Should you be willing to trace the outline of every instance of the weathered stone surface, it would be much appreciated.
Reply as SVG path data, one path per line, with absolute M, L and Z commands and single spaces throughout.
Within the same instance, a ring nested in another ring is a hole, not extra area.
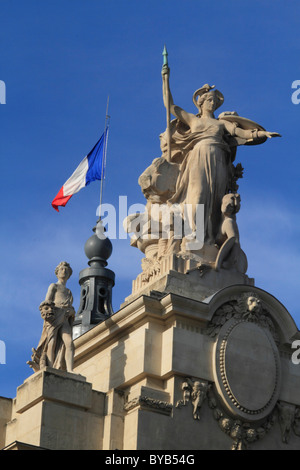
M 6 423 L 11 419 L 13 400 L 9 398 L 1 397 L 0 398 L 0 449 L 4 447 L 5 445 Z
M 287 399 L 294 408 L 293 428 L 297 431 L 297 414 L 300 409 L 299 389 L 300 385 L 300 369 L 291 363 L 291 341 L 300 336 L 293 320 L 283 306 L 271 295 L 252 286 L 235 285 L 225 288 L 209 298 L 201 302 L 173 294 L 146 296 L 140 297 L 125 306 L 106 323 L 98 326 L 76 340 L 75 369 L 93 383 L 93 388 L 106 392 L 119 406 L 112 407 L 105 419 L 109 436 L 105 441 L 105 449 L 112 449 L 117 442 L 120 449 L 216 449 L 247 448 L 256 449 L 297 449 L 300 445 L 297 434 L 292 430 L 288 442 L 283 443 L 282 438 L 277 403 Z M 220 357 L 216 352 L 225 337 L 224 369 L 229 391 L 233 397 L 233 402 L 226 390 L 221 378 Z
M 171 293 L 163 295 L 140 296 L 111 317 L 75 340 L 74 374 L 48 368 L 30 376 L 18 390 L 9 418 L 3 415 L 6 449 L 26 445 L 55 449 L 155 449 L 160 450 L 185 449 L 189 450 L 212 449 L 300 449 L 300 368 L 291 363 L 291 342 L 300 336 L 293 320 L 281 303 L 268 293 L 252 286 L 238 285 L 225 288 L 202 302 Z
M 85 380 L 82 376 L 50 368 L 46 368 L 42 371 L 35 373 L 24 382 L 18 389 L 14 405 L 10 416 L 6 423 L 5 444 L 7 450 L 29 446 L 37 446 L 47 449 L 67 450 L 86 449 L 102 449 L 104 414 L 104 403 L 105 395 L 101 392 L 92 390 L 92 385 Z M 22 443 L 13 445 L 13 442 Z

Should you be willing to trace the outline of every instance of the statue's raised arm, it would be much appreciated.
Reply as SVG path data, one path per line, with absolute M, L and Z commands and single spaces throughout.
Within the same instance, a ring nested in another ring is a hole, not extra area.
M 168 105 L 171 113 L 182 122 L 190 127 L 191 123 L 196 116 L 194 114 L 186 112 L 185 110 L 178 106 L 174 104 L 172 93 L 171 94 L 169 83 L 169 76 L 170 70 L 166 64 L 162 68 L 163 95 L 163 99 L 166 109 L 168 109 Z

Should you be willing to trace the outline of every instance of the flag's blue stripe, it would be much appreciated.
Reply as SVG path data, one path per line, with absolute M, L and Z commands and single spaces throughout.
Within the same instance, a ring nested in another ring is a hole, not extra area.
M 101 137 L 94 147 L 87 156 L 88 162 L 88 170 L 86 176 L 86 186 L 92 182 L 96 180 L 101 180 L 103 176 L 101 171 L 104 170 L 102 163 L 103 161 L 106 142 L 107 128 Z

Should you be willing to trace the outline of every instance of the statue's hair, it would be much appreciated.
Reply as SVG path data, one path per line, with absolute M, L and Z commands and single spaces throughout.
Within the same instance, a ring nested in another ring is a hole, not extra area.
M 222 93 L 218 90 L 214 89 L 215 88 L 214 86 L 210 86 L 207 84 L 201 88 L 195 91 L 193 95 L 193 101 L 195 105 L 198 108 L 200 116 L 202 113 L 202 106 L 206 99 L 212 94 L 216 97 L 216 100 L 215 107 L 214 111 L 221 106 L 224 101 L 224 97 Z
M 250 297 L 253 297 L 259 300 L 260 300 L 259 295 L 256 293 L 252 291 L 251 293 L 251 291 L 249 292 L 243 293 L 242 296 L 244 299 L 245 300 L 246 300 Z
M 58 270 L 59 272 L 60 267 L 64 266 L 67 267 L 67 268 L 69 272 L 69 276 L 67 277 L 71 277 L 71 276 L 73 272 L 72 268 L 71 268 L 70 264 L 65 261 L 61 261 L 63 262 L 60 262 L 58 266 L 55 269 L 55 273 L 56 277 L 58 274 Z

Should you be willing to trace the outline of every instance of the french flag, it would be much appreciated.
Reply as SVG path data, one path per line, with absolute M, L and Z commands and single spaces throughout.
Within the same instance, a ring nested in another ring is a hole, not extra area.
M 82 188 L 87 186 L 92 182 L 96 180 L 101 180 L 104 176 L 105 157 L 108 134 L 108 126 L 99 140 L 89 153 L 81 162 L 69 179 L 64 184 L 52 202 L 52 207 L 59 212 L 58 206 L 65 206 L 72 196 L 81 190 Z

